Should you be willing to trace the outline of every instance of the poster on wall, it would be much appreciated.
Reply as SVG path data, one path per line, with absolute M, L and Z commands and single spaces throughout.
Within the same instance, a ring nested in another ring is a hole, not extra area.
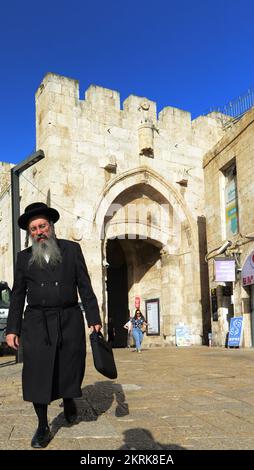
M 243 326 L 243 317 L 232 317 L 230 321 L 230 325 L 228 339 L 228 347 L 240 347 L 242 342 Z
M 147 335 L 160 335 L 160 319 L 159 302 L 159 298 L 155 299 L 145 300 L 146 312 L 146 320 L 148 324 L 147 329 Z
M 178 324 L 175 329 L 176 345 L 177 346 L 190 346 L 192 343 L 190 331 L 188 326 L 183 324 Z
M 238 211 L 237 196 L 236 179 L 234 176 L 226 185 L 225 189 L 226 205 L 226 233 L 227 237 L 230 237 L 234 235 L 238 232 Z
M 139 296 L 135 296 L 135 309 L 140 309 L 141 299 L 141 297 Z

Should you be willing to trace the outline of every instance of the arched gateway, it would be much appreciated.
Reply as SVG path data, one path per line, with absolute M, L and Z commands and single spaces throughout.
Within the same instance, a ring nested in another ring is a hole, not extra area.
M 114 327 L 115 333 L 114 346 L 119 347 L 126 346 L 126 331 L 122 328 L 128 317 L 128 310 L 133 313 L 135 306 L 135 296 L 141 297 L 141 309 L 145 313 L 146 301 L 158 298 L 160 309 L 158 334 L 147 335 L 146 343 L 157 343 L 161 344 L 165 341 L 170 343 L 174 342 L 175 326 L 180 322 L 191 323 L 197 342 L 200 338 L 200 308 L 193 293 L 193 287 L 199 284 L 197 265 L 198 254 L 197 239 L 190 215 L 182 198 L 170 184 L 154 171 L 146 167 L 140 167 L 122 174 L 110 182 L 104 191 L 97 208 L 94 221 L 99 231 L 102 245 L 102 264 L 104 268 L 103 297 L 106 323 Z

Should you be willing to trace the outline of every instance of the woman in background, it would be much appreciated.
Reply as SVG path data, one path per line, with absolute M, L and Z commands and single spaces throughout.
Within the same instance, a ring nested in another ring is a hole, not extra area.
M 134 317 L 131 319 L 132 325 L 132 334 L 135 342 L 136 350 L 139 354 L 141 351 L 141 345 L 143 340 L 144 332 L 142 331 L 147 325 L 147 324 L 143 315 L 139 309 L 136 309 Z

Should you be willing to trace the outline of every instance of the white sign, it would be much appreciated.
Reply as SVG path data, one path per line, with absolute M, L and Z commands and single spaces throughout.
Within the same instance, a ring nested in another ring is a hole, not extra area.
M 158 335 L 160 334 L 159 315 L 159 299 L 152 299 L 146 301 L 146 320 L 148 324 L 147 331 L 147 335 Z
M 176 326 L 175 330 L 176 342 L 176 346 L 190 346 L 192 343 L 191 339 L 191 335 L 189 329 L 187 325 L 182 325 L 180 324 Z
M 235 260 L 233 259 L 228 259 L 226 258 L 224 259 L 219 258 L 214 260 L 215 264 L 215 281 L 231 282 L 235 281 Z

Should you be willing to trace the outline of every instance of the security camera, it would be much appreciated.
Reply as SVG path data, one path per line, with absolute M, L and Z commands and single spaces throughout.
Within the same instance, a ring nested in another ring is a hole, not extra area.
M 217 254 L 221 254 L 225 252 L 228 247 L 232 245 L 232 242 L 230 240 L 226 240 L 228 241 L 224 242 L 222 246 L 217 250 Z
M 105 260 L 103 260 L 103 266 L 107 268 L 109 267 L 109 263 Z
M 237 272 L 242 272 L 242 267 L 237 267 Z

